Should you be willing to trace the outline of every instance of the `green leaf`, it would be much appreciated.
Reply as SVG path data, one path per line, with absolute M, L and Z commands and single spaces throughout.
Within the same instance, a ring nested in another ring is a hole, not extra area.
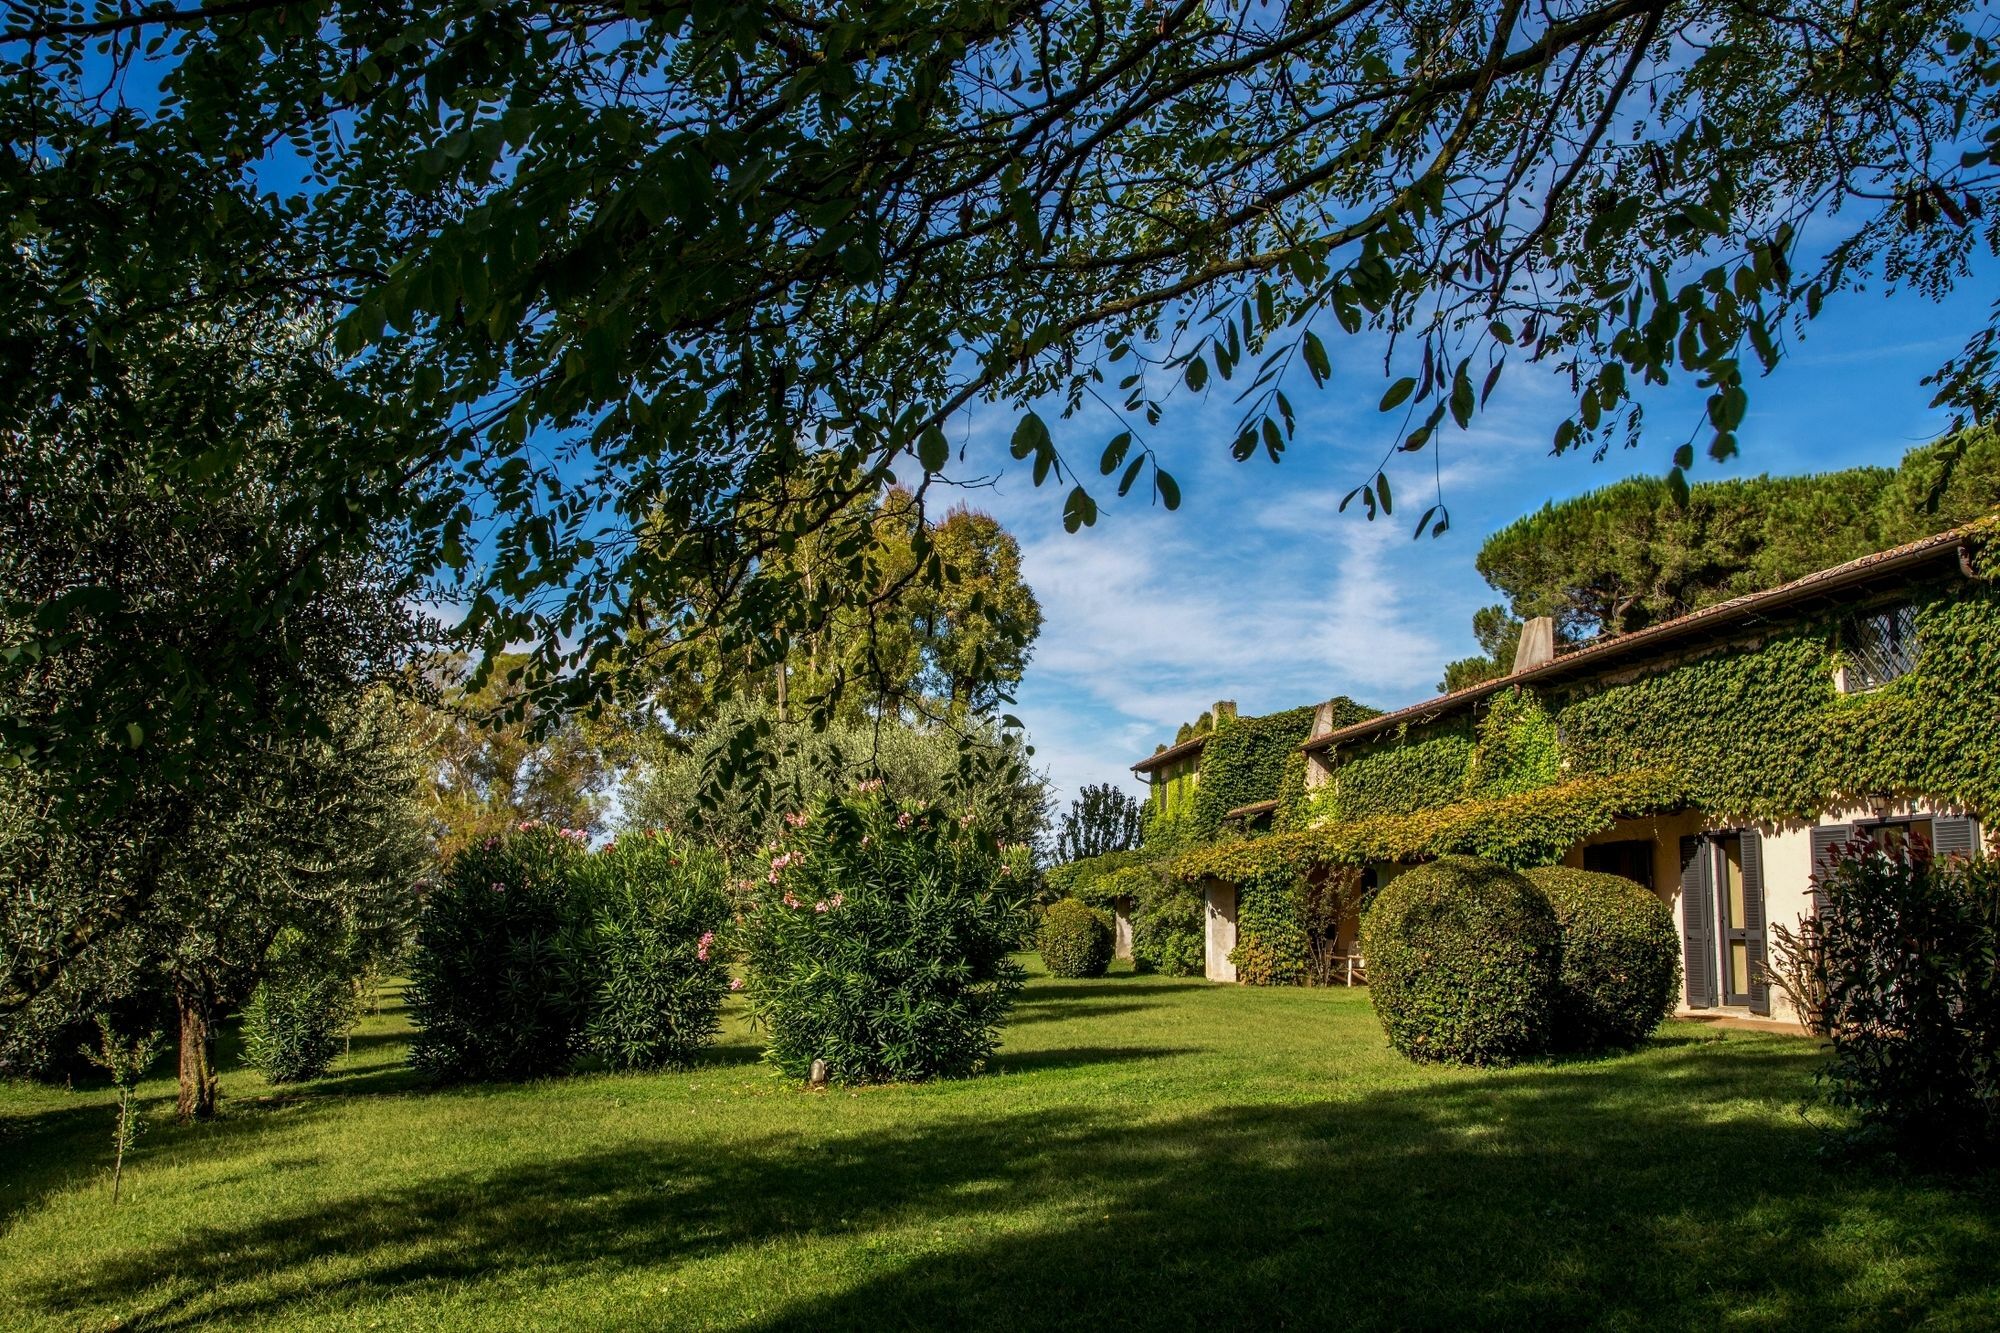
M 1200 356 L 1195 356 L 1186 365 L 1184 376 L 1187 387 L 1194 392 L 1200 392 L 1207 382 L 1208 372 L 1205 360 Z
M 1393 383 L 1381 399 L 1379 410 L 1383 412 L 1391 411 L 1409 398 L 1416 388 L 1416 378 L 1406 376 Z
M 1302 349 L 1309 371 L 1317 384 L 1323 384 L 1330 378 L 1331 372 L 1330 360 L 1322 341 L 1310 331 L 1303 335 Z
M 1036 412 L 1030 411 L 1022 418 L 1013 434 L 1010 449 L 1014 459 L 1025 459 L 1032 453 L 1038 453 L 1048 449 L 1051 443 L 1048 428 Z
M 949 443 L 941 427 L 935 423 L 925 429 L 920 436 L 917 449 L 919 462 L 926 472 L 937 473 L 946 466 L 950 455 Z
M 1129 451 L 1133 439 L 1131 431 L 1123 431 L 1113 438 L 1105 449 L 1100 461 L 1100 474 L 1108 476 L 1120 466 Z
M 1146 460 L 1143 455 L 1131 460 L 1120 480 L 1118 486 L 1118 493 L 1121 498 L 1129 493 L 1144 465 Z
M 1156 489 L 1165 508 L 1170 511 L 1177 510 L 1180 504 L 1181 496 L 1177 483 L 1165 470 L 1156 467 L 1154 473 Z
M 1063 512 L 1064 529 L 1073 534 L 1081 527 L 1094 525 L 1097 515 L 1097 505 L 1081 486 L 1075 486 L 1067 496 Z
M 1377 474 L 1375 492 L 1384 514 L 1392 513 L 1390 485 L 1385 471 Z
M 126 727 L 126 734 L 130 748 L 136 750 L 143 745 L 146 733 L 143 727 L 137 722 L 127 722 Z
M 1475 405 L 1474 392 L 1469 375 L 1469 360 L 1461 360 L 1454 374 L 1450 397 L 1450 409 L 1454 420 L 1461 430 L 1468 429 Z

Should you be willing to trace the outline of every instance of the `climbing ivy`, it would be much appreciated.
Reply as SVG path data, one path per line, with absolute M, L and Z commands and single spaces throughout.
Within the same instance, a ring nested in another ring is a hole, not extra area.
M 1645 771 L 1674 773 L 1692 806 L 1719 820 L 1768 821 L 1806 816 L 1842 798 L 1863 795 L 1922 795 L 1979 810 L 2000 810 L 2000 664 L 2000 599 L 1991 589 L 1956 586 L 1922 588 L 1913 597 L 1919 654 L 1915 669 L 1885 686 L 1862 694 L 1842 694 L 1835 685 L 1842 617 L 1824 617 L 1772 630 L 1761 640 L 1668 664 L 1629 682 L 1579 687 L 1545 701 L 1519 689 L 1496 694 L 1478 727 L 1462 716 L 1425 729 L 1409 728 L 1341 755 L 1334 777 L 1308 814 L 1335 823 L 1437 809 L 1464 799 L 1538 790 L 1564 779 Z
M 1717 819 L 1768 821 L 1807 816 L 1844 797 L 1919 795 L 1984 811 L 2000 811 L 2000 651 L 2000 601 L 1987 589 L 1965 597 L 1938 590 L 1918 599 L 1915 620 L 1920 652 L 1914 669 L 1880 689 L 1848 696 L 1837 691 L 1838 622 L 1820 622 L 1778 632 L 1761 644 L 1684 663 L 1665 672 L 1576 699 L 1555 712 L 1572 772 L 1609 774 L 1641 765 L 1669 764 L 1682 775 L 1692 804 Z
M 1319 788 L 1311 814 L 1315 818 L 1349 821 L 1382 815 L 1403 814 L 1448 803 L 1462 796 L 1476 741 L 1470 720 L 1457 719 L 1413 736 L 1408 726 L 1399 729 L 1386 740 L 1371 743 L 1349 755 L 1341 752 L 1333 780 Z
M 1300 985 L 1306 980 L 1308 939 L 1298 908 L 1297 891 L 1302 880 L 1287 867 L 1275 866 L 1252 875 L 1238 884 L 1237 917 L 1238 942 L 1229 959 L 1236 965 L 1238 982 L 1253 985 Z
M 1302 830 L 1201 848 L 1181 855 L 1167 865 L 1170 875 L 1193 883 L 1211 877 L 1239 885 L 1258 875 L 1282 869 L 1296 876 L 1332 866 L 1362 867 L 1381 862 L 1411 863 L 1449 854 L 1473 855 L 1517 868 L 1555 863 L 1573 844 L 1624 819 L 1675 810 L 1686 803 L 1686 787 L 1671 772 L 1647 771 L 1574 779 L 1543 789 L 1500 797 L 1463 800 L 1431 810 L 1341 823 L 1325 823 Z
M 1200 757 L 1200 778 L 1192 796 L 1192 822 L 1196 838 L 1209 839 L 1216 835 L 1228 810 L 1276 797 L 1286 762 L 1310 736 L 1315 709 L 1308 706 L 1257 717 L 1242 717 L 1212 733 Z
M 1307 797 L 1303 765 L 1278 764 L 1279 810 L 1272 836 L 1185 848 L 1165 865 L 1168 876 L 1191 885 L 1212 877 L 1239 886 L 1238 976 L 1249 982 L 1283 984 L 1303 977 L 1305 936 L 1297 896 L 1309 876 L 1329 869 L 1466 854 L 1521 868 L 1555 863 L 1571 846 L 1623 819 L 1693 808 L 1721 822 L 1802 818 L 1848 797 L 1919 795 L 1981 811 L 2000 810 L 2000 592 L 1954 582 L 1911 593 L 1919 652 L 1914 669 L 1879 689 L 1846 695 L 1836 688 L 1843 616 L 1819 617 L 1771 630 L 1757 641 L 1657 665 L 1650 673 L 1613 684 L 1594 682 L 1545 699 L 1519 688 L 1494 695 L 1479 718 L 1459 716 L 1425 727 L 1409 727 L 1339 754 L 1334 779 Z M 1975 571 L 1993 569 L 1998 519 L 1973 534 Z
M 1468 760 L 1463 788 L 1467 796 L 1505 796 L 1552 785 L 1562 772 L 1558 730 L 1552 718 L 1531 693 L 1517 688 L 1500 692 L 1490 699 L 1488 712 L 1479 725 L 1477 742 Z

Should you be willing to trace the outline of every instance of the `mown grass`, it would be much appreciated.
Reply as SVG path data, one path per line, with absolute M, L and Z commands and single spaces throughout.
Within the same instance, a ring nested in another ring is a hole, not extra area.
M 459 1328 L 1231 1326 L 1547 1325 L 1814 1327 L 2000 1324 L 2000 1194 L 1989 1180 L 1908 1176 L 1884 1161 L 1830 1155 L 1827 1113 L 1802 1113 L 1817 1056 L 1806 1040 L 1674 1024 L 1632 1056 L 1486 1073 L 1416 1069 L 1386 1050 L 1363 991 L 1259 991 L 1123 974 L 1096 982 L 1034 981 L 989 1076 L 934 1086 L 805 1092 L 767 1072 L 737 1019 L 700 1069 L 680 1076 L 590 1076 L 523 1086 L 428 1090 L 401 1066 L 405 1016 L 394 1007 L 365 1025 L 334 1077 L 278 1096 L 245 1070 L 224 1078 L 225 1118 L 207 1127 L 172 1128 L 168 1084 L 147 1085 L 153 1119 L 115 1210 L 108 1199 L 106 1094 L 0 1089 L 0 1325 L 9 1328 Z

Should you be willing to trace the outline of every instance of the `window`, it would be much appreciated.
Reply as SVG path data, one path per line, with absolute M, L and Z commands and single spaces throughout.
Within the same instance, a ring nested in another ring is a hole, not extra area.
M 1858 830 L 1877 852 L 1893 860 L 1922 864 L 1931 859 L 1933 842 L 1932 821 L 1926 817 L 1906 820 L 1890 821 L 1864 826 Z
M 1909 672 L 1915 665 L 1920 649 L 1913 606 L 1903 604 L 1851 617 L 1843 628 L 1842 647 L 1846 660 L 1841 688 L 1849 693 L 1877 688 Z
M 1653 889 L 1653 843 L 1646 839 L 1612 841 L 1588 846 L 1583 849 L 1583 869 L 1590 871 L 1616 875 L 1629 879 L 1649 890 Z

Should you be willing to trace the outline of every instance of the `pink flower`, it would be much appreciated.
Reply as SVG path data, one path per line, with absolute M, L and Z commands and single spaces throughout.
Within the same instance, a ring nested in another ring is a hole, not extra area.
M 829 909 L 828 903 L 824 900 L 820 900 L 815 902 L 813 909 L 815 913 L 822 914 L 826 913 Z
M 959 824 L 962 829 L 969 829 L 973 822 L 973 817 L 972 813 L 968 812 L 960 817 Z
M 999 869 L 1001 875 L 1011 877 L 1013 873 L 1012 865 L 1003 863 Z
M 713 932 L 704 932 L 698 943 L 698 959 L 705 962 L 709 960 L 711 947 L 714 937 Z
M 783 895 L 782 901 L 787 907 L 796 909 L 802 907 L 803 903 L 793 894 L 788 892 Z
M 494 836 L 488 836 L 484 842 L 484 847 L 489 850 L 497 846 L 499 839 Z
M 908 829 L 912 823 L 913 817 L 909 812 L 904 812 L 898 815 L 897 824 L 898 829 Z
M 741 978 L 732 977 L 729 984 L 730 991 L 741 991 L 744 987 L 744 983 Z
M 800 812 L 786 813 L 783 817 L 785 823 L 792 828 L 803 828 L 809 821 L 809 815 Z
M 872 843 L 872 835 L 863 834 L 860 843 L 861 847 L 866 848 Z
M 844 903 L 844 895 L 840 893 L 836 893 L 828 900 L 830 907 L 837 909 Z
M 493 882 L 490 886 L 490 892 L 497 894 L 504 894 L 505 888 L 503 884 L 499 882 Z
M 871 778 L 858 783 L 856 790 L 862 794 L 871 794 L 882 790 L 884 783 L 882 778 Z

